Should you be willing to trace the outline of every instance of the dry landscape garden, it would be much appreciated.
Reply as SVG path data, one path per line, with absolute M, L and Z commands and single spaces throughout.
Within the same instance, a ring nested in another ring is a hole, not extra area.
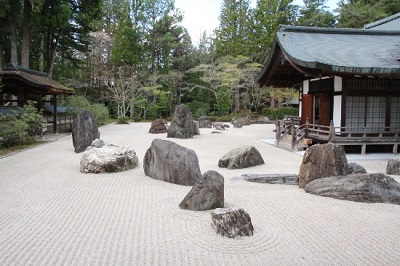
M 400 156 L 398 152 L 400 141 L 400 67 L 397 59 L 400 31 L 380 28 L 400 25 L 400 1 L 340 1 L 336 10 L 328 10 L 325 0 L 303 0 L 303 6 L 295 5 L 292 0 L 259 0 L 252 4 L 250 0 L 222 0 L 218 27 L 212 32 L 204 32 L 197 44 L 182 25 L 184 12 L 175 7 L 175 0 L 0 0 L 0 163 L 0 265 L 362 265 L 396 265 L 400 260 Z M 334 53 L 324 53 L 324 47 L 334 47 L 337 39 L 340 46 L 348 41 L 348 48 Z M 358 39 L 369 40 L 359 47 L 353 47 Z M 355 57 L 360 66 L 351 65 Z M 317 56 L 329 61 L 319 63 Z M 372 58 L 360 58 L 363 52 Z

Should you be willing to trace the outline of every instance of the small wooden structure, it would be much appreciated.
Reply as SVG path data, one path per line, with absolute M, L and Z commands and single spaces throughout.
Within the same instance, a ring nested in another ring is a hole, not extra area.
M 395 20 L 400 22 L 400 13 L 395 16 L 372 25 L 365 29 L 349 29 L 288 26 L 282 26 L 276 35 L 270 56 L 258 78 L 259 85 L 280 87 L 294 87 L 300 91 L 299 126 L 295 126 L 288 131 L 283 127 L 283 136 L 278 132 L 282 125 L 277 126 L 277 141 L 286 134 L 292 134 L 292 138 L 298 140 L 299 134 L 306 134 L 302 137 L 311 139 L 315 142 L 335 142 L 341 145 L 361 145 L 363 153 L 367 152 L 367 145 L 376 145 L 380 147 L 393 145 L 393 152 L 397 152 L 399 143 L 400 125 L 400 49 L 399 44 L 400 30 L 382 30 L 377 27 Z M 299 145 L 290 141 L 293 148 Z M 286 120 L 285 127 L 291 124 Z
M 374 128 L 365 128 L 359 131 L 354 131 L 353 128 L 339 127 L 335 127 L 332 120 L 330 126 L 317 125 L 308 123 L 300 125 L 299 118 L 295 119 L 291 117 L 291 118 L 283 120 L 277 122 L 276 127 L 276 144 L 293 150 L 302 150 L 308 147 L 314 143 L 326 143 L 330 142 L 338 145 L 347 146 L 361 146 L 361 154 L 366 154 L 367 150 L 367 146 L 373 145 L 376 146 L 383 145 L 392 147 L 392 151 L 395 155 L 399 152 L 400 140 L 400 130 L 392 130 L 389 128 L 382 128 L 378 131 Z
M 52 116 L 53 114 L 52 120 L 47 121 L 53 124 L 53 132 L 57 134 L 58 126 L 57 97 L 61 95 L 69 95 L 73 93 L 74 89 L 65 86 L 55 81 L 48 77 L 47 73 L 37 71 L 24 68 L 17 66 L 9 65 L 0 72 L 0 77 L 4 86 L 1 90 L 0 95 L 0 106 L 2 106 L 2 110 L 6 110 L 8 108 L 23 107 L 27 100 L 32 100 L 38 102 L 38 111 L 44 109 L 44 105 L 52 105 L 53 109 Z

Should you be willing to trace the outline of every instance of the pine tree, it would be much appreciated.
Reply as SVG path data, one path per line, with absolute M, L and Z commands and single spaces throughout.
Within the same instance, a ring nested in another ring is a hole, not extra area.
M 217 56 L 222 56 L 231 55 L 229 56 L 248 55 L 250 52 L 250 40 L 249 38 L 251 30 L 251 20 L 249 4 L 250 4 L 250 0 L 223 0 L 223 1 L 219 18 L 219 25 L 215 32 L 216 36 L 214 42 L 216 49 Z
M 317 27 L 334 27 L 336 23 L 336 19 L 332 12 L 328 11 L 325 5 L 327 0 L 303 0 L 304 4 L 304 7 L 300 8 L 300 15 L 297 24 L 302 26 Z
M 364 25 L 378 20 L 400 12 L 400 0 L 374 0 L 370 1 L 356 0 L 352 1 L 344 0 L 339 1 L 339 8 L 336 10 L 339 12 L 338 23 L 339 27 L 350 28 L 362 28 Z
M 289 25 L 294 24 L 296 17 L 297 7 L 292 4 L 293 0 L 258 0 L 254 13 L 254 27 L 251 35 L 252 51 L 251 55 L 257 62 L 262 63 L 267 58 L 268 52 L 273 42 L 275 34 L 278 29 L 280 24 Z
M 115 35 L 114 45 L 112 49 L 112 56 L 111 58 L 114 63 L 121 66 L 126 65 L 132 66 L 138 64 L 141 58 L 141 48 L 140 37 L 138 33 L 134 27 L 130 15 L 130 7 L 126 4 L 121 15 Z

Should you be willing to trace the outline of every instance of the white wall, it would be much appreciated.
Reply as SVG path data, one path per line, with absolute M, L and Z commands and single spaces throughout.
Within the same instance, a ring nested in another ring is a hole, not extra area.
M 309 80 L 304 80 L 303 83 L 303 90 L 302 94 L 305 95 L 303 94 L 308 94 L 309 90 Z M 298 116 L 301 117 L 302 113 L 302 102 L 303 101 L 299 102 L 299 111 Z
M 341 112 L 342 108 L 342 95 L 335 95 L 333 101 L 333 118 L 334 126 L 336 127 L 340 127 L 341 125 L 341 120 L 342 116 Z M 337 76 L 335 76 L 334 79 L 334 91 L 337 92 L 341 92 L 342 90 L 342 78 Z

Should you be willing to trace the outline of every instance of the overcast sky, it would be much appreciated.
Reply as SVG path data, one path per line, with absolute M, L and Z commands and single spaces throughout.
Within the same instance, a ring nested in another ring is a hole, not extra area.
M 182 24 L 188 30 L 191 37 L 194 45 L 197 45 L 200 38 L 203 32 L 206 31 L 208 35 L 212 34 L 213 30 L 217 27 L 219 23 L 218 18 L 220 11 L 222 0 L 175 0 L 175 7 L 183 11 L 184 17 Z M 337 0 L 328 0 L 327 5 L 332 9 L 336 8 Z M 295 0 L 293 4 L 302 5 L 303 1 L 301 0 Z M 253 8 L 256 4 L 256 0 L 251 0 Z

